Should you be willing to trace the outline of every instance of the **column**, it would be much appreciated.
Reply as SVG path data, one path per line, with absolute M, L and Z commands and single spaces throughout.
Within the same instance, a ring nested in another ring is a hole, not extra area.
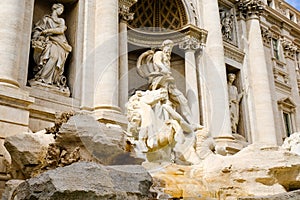
M 133 20 L 134 14 L 129 12 L 130 8 L 133 4 L 137 2 L 137 0 L 119 0 L 119 17 L 120 15 L 119 31 L 120 35 L 119 36 L 119 80 L 120 84 L 119 91 L 119 104 L 122 111 L 125 112 L 125 104 L 127 103 L 128 99 L 128 45 L 127 40 L 128 42 L 127 33 L 127 22 Z
M 186 91 L 186 96 L 188 100 L 188 103 L 192 113 L 192 117 L 193 123 L 195 123 L 199 124 L 200 122 L 199 102 L 198 85 L 197 73 L 195 55 L 195 51 L 199 49 L 200 49 L 200 43 L 197 39 L 193 37 L 187 36 L 182 43 L 179 44 L 179 48 L 183 49 L 185 52 L 185 69 Z
M 202 0 L 201 11 L 202 9 L 202 16 L 204 28 L 208 31 L 208 35 L 205 49 L 204 49 L 202 57 L 204 65 L 204 69 L 200 69 L 203 71 L 203 79 L 201 82 L 206 90 L 205 91 L 206 109 L 205 107 L 206 112 L 210 113 L 207 120 L 209 125 L 209 133 L 214 137 L 223 137 L 232 138 L 231 131 L 231 124 L 230 119 L 228 98 L 226 69 L 225 64 L 223 43 L 219 13 L 218 4 L 218 0 Z
M 1 5 L 0 10 L 0 21 L 1 25 L 0 32 L 0 38 L 1 42 L 0 49 L 1 58 L 0 65 L 0 85 L 7 85 L 13 87 L 19 87 L 18 78 L 18 73 L 19 69 L 18 62 L 18 57 L 20 52 L 18 52 L 18 41 L 20 41 L 20 34 L 22 26 L 24 14 L 22 11 L 25 9 L 25 2 L 17 0 L 3 0 L 0 4 Z
M 250 88 L 246 89 L 247 95 L 250 99 L 252 110 L 250 114 L 250 119 L 252 126 L 252 142 L 262 142 L 270 144 L 276 144 L 275 120 L 272 106 L 272 102 L 270 84 L 265 57 L 263 42 L 261 34 L 260 23 L 259 19 L 260 14 L 263 10 L 262 1 L 246 1 L 242 0 L 238 2 L 238 7 L 240 11 L 241 15 L 245 16 L 246 22 L 248 46 L 248 55 L 247 59 L 248 63 L 247 69 L 249 78 L 249 87 Z
M 29 105 L 33 103 L 34 99 L 29 97 L 28 93 L 19 88 L 19 83 L 18 81 L 20 68 L 19 67 L 21 62 L 20 58 L 22 58 L 22 50 L 21 46 L 23 38 L 23 27 L 24 19 L 31 17 L 25 15 L 27 7 L 25 1 L 13 0 L 2 0 L 0 3 L 0 25 L 1 23 L 0 32 L 0 53 L 1 57 L 0 64 L 0 138 L 0 193 L 1 193 L 4 185 L 4 181 L 8 180 L 10 176 L 6 176 L 6 166 L 4 166 L 4 159 L 10 161 L 10 156 L 3 145 L 5 138 L 11 135 L 28 131 L 29 117 L 29 113 L 28 109 Z
M 18 78 L 20 69 L 19 68 L 21 62 L 20 59 L 23 50 L 17 45 L 21 44 L 23 34 L 20 34 L 24 20 L 26 11 L 25 2 L 17 0 L 4 0 L 0 2 L 0 24 L 2 25 L 0 28 L 0 53 L 1 57 L 0 64 L 0 127 L 2 127 L 0 131 L 0 139 L 3 139 L 7 136 L 19 132 L 28 131 L 29 116 L 28 107 L 33 102 L 33 98 L 30 98 L 28 93 L 19 88 Z
M 118 20 L 118 0 L 97 0 L 96 3 L 96 14 L 95 45 L 96 43 L 95 52 L 95 63 L 94 78 L 95 82 L 94 101 L 95 116 L 99 121 L 108 122 L 112 122 L 112 123 L 124 120 L 120 114 L 120 109 L 118 105 L 119 101 L 119 80 L 118 82 L 119 75 L 118 64 L 119 52 L 118 29 L 119 31 Z

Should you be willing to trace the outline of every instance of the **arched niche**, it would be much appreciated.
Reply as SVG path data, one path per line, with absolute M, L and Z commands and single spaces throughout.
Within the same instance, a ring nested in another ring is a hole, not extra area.
M 132 28 L 138 28 L 147 31 L 151 31 L 155 32 L 163 30 L 177 30 L 179 29 L 188 23 L 188 17 L 186 13 L 186 8 L 181 0 L 141 0 L 134 4 L 131 8 L 131 12 L 135 13 L 135 18 L 128 24 Z
M 134 19 L 128 23 L 128 42 L 131 44 L 143 47 L 159 47 L 163 40 L 167 38 L 172 40 L 177 45 L 184 40 L 184 36 L 190 36 L 194 37 L 204 44 L 206 40 L 207 32 L 199 27 L 199 20 L 198 16 L 197 6 L 194 1 L 180 0 L 140 0 L 130 8 L 130 12 L 134 14 Z
M 46 1 L 42 0 L 34 0 L 34 6 L 32 20 L 32 29 L 36 23 L 46 15 L 51 15 L 51 8 L 54 3 L 60 3 L 64 5 L 64 11 L 61 16 L 65 21 L 67 28 L 65 34 L 68 42 L 72 47 L 72 52 L 69 54 L 65 64 L 64 70 L 64 74 L 67 79 L 67 84 L 70 89 L 71 93 L 71 97 L 74 97 L 74 89 L 75 83 L 78 73 L 78 67 L 76 63 L 78 62 L 80 58 L 78 50 L 78 32 L 79 4 L 79 0 L 59 0 L 61 1 L 53 0 Z M 28 70 L 28 80 L 33 79 L 33 68 L 35 64 L 33 58 L 33 50 L 31 49 L 29 57 Z

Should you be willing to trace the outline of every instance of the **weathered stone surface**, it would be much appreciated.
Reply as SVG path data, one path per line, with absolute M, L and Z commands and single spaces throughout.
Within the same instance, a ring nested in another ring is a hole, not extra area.
M 152 183 L 152 178 L 142 166 L 135 165 L 127 166 L 104 166 L 96 163 L 78 162 L 66 167 L 58 168 L 54 170 L 50 170 L 36 177 L 27 180 L 18 186 L 14 193 L 15 197 L 14 200 L 35 199 L 60 200 L 84 200 L 111 199 L 133 200 L 148 199 L 149 189 Z
M 46 135 L 44 131 L 34 133 L 28 133 L 26 132 L 13 135 L 6 138 L 4 145 L 10 154 L 11 158 L 11 167 L 10 171 L 13 178 L 30 178 L 35 173 L 42 161 L 47 151 L 48 144 L 55 142 L 52 135 Z
M 225 157 L 214 155 L 203 161 L 203 180 L 207 183 L 209 192 L 215 192 L 221 199 L 224 198 L 244 196 L 272 195 L 300 188 L 300 181 L 299 177 L 300 165 L 300 156 L 292 154 L 278 147 L 272 147 L 261 144 L 252 144 L 247 147 L 233 156 Z
M 300 155 L 300 132 L 295 132 L 297 133 L 293 133 L 292 135 L 285 139 L 283 144 L 282 147 L 287 150 L 298 155 Z
M 285 193 L 281 193 L 281 194 L 267 196 L 259 197 L 258 196 L 254 197 L 242 197 L 238 199 L 241 200 L 299 200 L 300 198 L 300 190 L 298 190 L 294 191 Z
M 128 152 L 125 152 L 124 148 L 125 144 L 124 134 L 122 128 L 119 126 L 100 123 L 90 116 L 82 114 L 78 114 L 70 118 L 68 122 L 62 125 L 57 135 L 56 141 L 56 145 L 66 148 L 67 151 L 72 152 L 76 147 L 80 147 L 81 160 L 94 161 L 106 165 L 116 165 L 135 164 L 139 164 L 144 160 L 135 158 Z
M 284 193 L 288 191 L 295 190 L 300 188 L 300 156 L 291 153 L 280 147 L 272 147 L 261 144 L 252 144 L 236 154 L 232 156 L 222 156 L 214 154 L 208 155 L 200 165 L 186 166 L 174 165 L 149 167 L 145 165 L 154 178 L 154 186 L 158 192 L 161 191 L 177 198 L 183 197 L 190 198 L 215 198 L 224 200 L 228 199 L 232 200 L 240 197 L 255 196 L 263 196 Z M 189 185 L 194 187 L 187 187 Z
M 3 194 L 2 195 L 2 200 L 11 200 L 12 198 L 13 193 L 18 186 L 25 181 L 23 180 L 12 179 L 12 180 L 7 181 L 5 185 L 5 189 Z

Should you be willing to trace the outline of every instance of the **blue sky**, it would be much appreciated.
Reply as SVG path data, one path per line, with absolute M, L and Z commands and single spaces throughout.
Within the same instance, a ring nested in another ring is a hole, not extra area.
M 300 0 L 285 0 L 285 1 L 299 10 L 300 10 Z

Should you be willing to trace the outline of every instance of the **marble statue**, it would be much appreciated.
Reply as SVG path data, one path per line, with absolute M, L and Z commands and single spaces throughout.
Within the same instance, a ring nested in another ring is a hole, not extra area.
M 144 53 L 138 58 L 137 65 L 137 71 L 139 75 L 148 80 L 149 86 L 148 90 L 144 91 L 136 91 L 134 95 L 130 97 L 127 107 L 127 114 L 129 123 L 128 128 L 128 134 L 132 136 L 133 140 L 133 143 L 138 151 L 144 153 L 158 151 L 163 148 L 170 147 L 168 152 L 164 151 L 172 161 L 177 162 L 190 162 L 187 156 L 186 151 L 190 155 L 195 153 L 195 130 L 199 129 L 200 125 L 194 124 L 191 120 L 191 112 L 186 99 L 182 92 L 177 89 L 171 70 L 170 62 L 173 43 L 171 40 L 166 40 L 162 43 L 161 50 L 156 51 L 150 50 Z M 176 108 L 180 108 L 180 113 L 178 112 Z
M 225 12 L 225 16 L 224 17 L 221 21 L 222 29 L 223 38 L 226 40 L 231 41 L 233 40 L 233 15 L 228 11 L 229 12 Z
M 155 52 L 152 49 L 144 53 L 138 58 L 137 65 L 137 71 L 142 77 L 147 79 L 149 84 L 150 84 L 149 89 L 154 90 L 161 88 L 165 88 L 168 92 L 168 98 L 165 103 L 176 107 L 176 106 L 180 107 L 181 113 L 187 122 L 192 123 L 191 116 L 191 111 L 188 105 L 187 100 L 180 90 L 178 90 L 175 84 L 175 81 L 172 75 L 171 70 L 170 64 L 171 54 L 173 46 L 173 41 L 169 40 L 165 40 L 162 44 L 161 49 Z M 165 120 L 169 117 L 165 116 Z
M 64 71 L 64 66 L 69 53 L 72 51 L 72 47 L 68 43 L 65 35 L 66 27 L 64 19 L 58 17 L 63 13 L 64 9 L 64 5 L 57 3 L 59 4 L 53 4 L 52 9 L 52 15 L 46 15 L 40 20 L 36 23 L 33 29 L 32 38 L 32 47 L 34 50 L 33 57 L 36 64 L 34 69 L 35 73 L 34 81 L 44 83 L 44 84 L 56 86 L 60 88 L 66 88 L 66 77 L 63 75 Z
M 232 83 L 235 81 L 236 77 L 236 75 L 232 73 L 229 73 L 228 76 L 228 88 L 229 104 L 230 114 L 231 124 L 231 128 L 233 133 L 237 133 L 237 127 L 239 120 L 239 105 L 240 101 L 243 96 L 243 92 L 239 93 L 238 92 L 237 87 Z

